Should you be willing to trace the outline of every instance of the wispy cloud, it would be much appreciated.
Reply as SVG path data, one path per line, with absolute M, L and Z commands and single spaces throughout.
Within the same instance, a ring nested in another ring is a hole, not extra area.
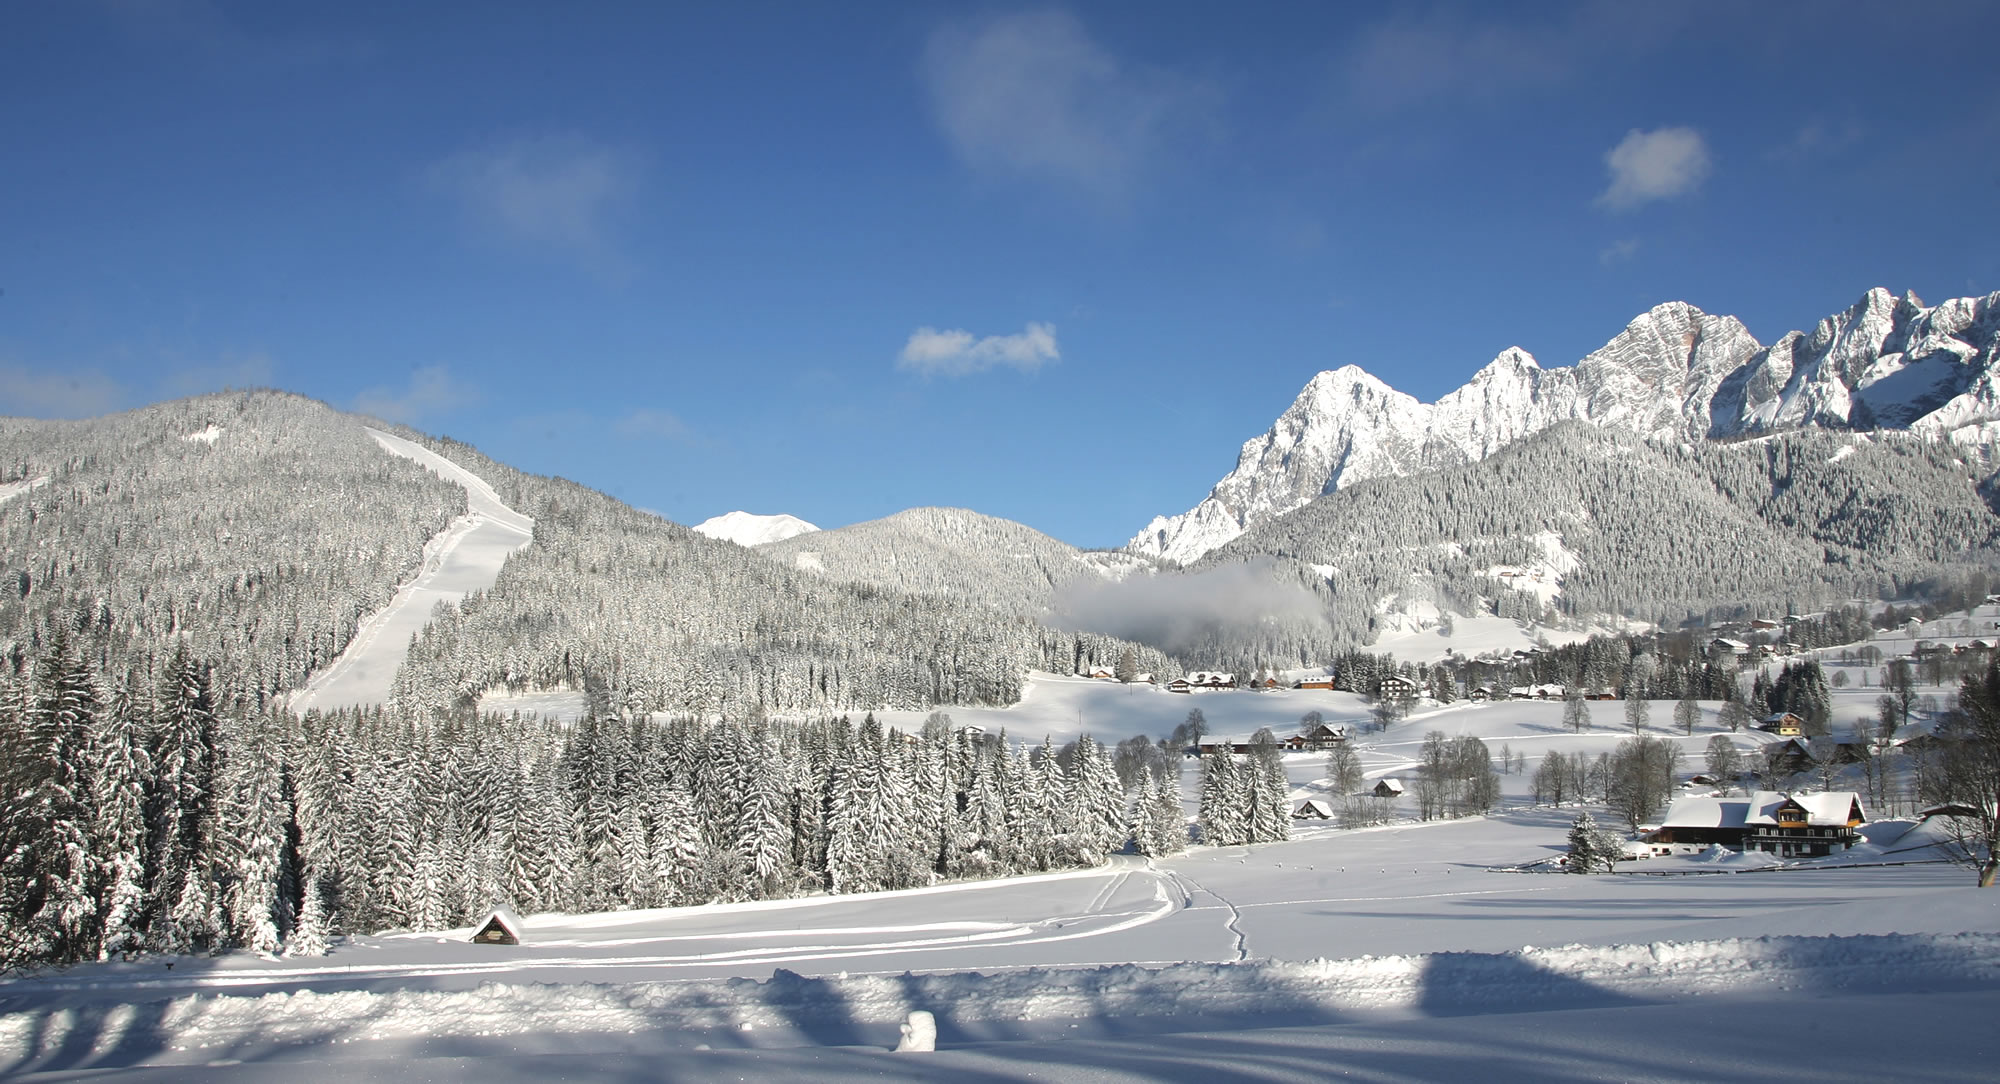
M 1098 44 L 1074 16 L 1062 10 L 1012 14 L 944 26 L 931 35 L 922 57 L 921 73 L 935 119 L 964 165 L 981 174 L 1060 185 L 1099 198 L 1118 200 L 1129 196 L 1140 174 L 1168 143 L 1205 127 L 1215 93 L 1202 83 L 1159 68 L 1127 64 Z
M 30 367 L 0 361 L 0 415 L 37 418 L 80 418 L 97 416 L 125 408 L 130 402 L 131 390 L 101 371 L 51 367 Z
M 1542 16 L 1512 11 L 1501 17 L 1482 21 L 1486 8 L 1435 10 L 1413 14 L 1405 10 L 1359 30 L 1336 64 L 1344 101 L 1376 110 L 1394 110 L 1434 103 L 1500 99 L 1522 91 L 1540 90 L 1568 83 L 1590 67 L 1653 47 L 1670 38 L 1685 16 L 1668 5 L 1587 3 L 1568 7 L 1542 9 Z
M 227 389 L 243 389 L 274 386 L 276 365 L 268 355 L 257 353 L 238 359 L 175 369 L 162 379 L 161 386 L 167 394 L 178 397 L 195 395 Z
M 451 412 L 479 401 L 483 397 L 478 387 L 456 379 L 444 364 L 414 368 L 407 383 L 402 387 L 378 386 L 362 391 L 353 401 L 353 410 L 387 420 L 411 424 L 428 417 Z
M 1628 210 L 1646 203 L 1680 196 L 1696 189 L 1712 171 L 1712 157 L 1701 134 L 1689 127 L 1669 127 L 1646 132 L 1634 128 L 1604 158 L 1612 179 L 1608 188 L 1596 200 L 1597 205 L 1613 210 Z
M 626 263 L 613 242 L 612 219 L 638 190 L 642 169 L 636 154 L 573 135 L 516 140 L 493 146 L 463 150 L 434 163 L 424 174 L 430 188 L 456 200 L 473 228 L 502 240 L 559 250 L 602 271 L 623 272 Z
M 1060 360 L 1055 326 L 1045 323 L 1029 323 L 1021 333 L 977 338 L 966 330 L 940 330 L 923 326 L 911 334 L 898 359 L 898 367 L 927 375 L 961 376 L 1003 366 L 1034 373 L 1044 364 Z
M 1618 240 L 1601 250 L 1598 257 L 1601 265 L 1608 266 L 1627 261 L 1634 257 L 1641 247 L 1641 240 L 1636 237 Z
M 669 411 L 657 408 L 636 408 L 619 417 L 612 425 L 613 432 L 620 437 L 630 440 L 690 443 L 695 440 L 695 434 L 681 418 Z
M 1765 151 L 1765 159 L 1776 162 L 1796 162 L 1832 155 L 1860 142 L 1864 133 L 1860 125 L 1851 120 L 1840 123 L 1832 123 L 1819 118 L 1807 122 L 1789 141 Z

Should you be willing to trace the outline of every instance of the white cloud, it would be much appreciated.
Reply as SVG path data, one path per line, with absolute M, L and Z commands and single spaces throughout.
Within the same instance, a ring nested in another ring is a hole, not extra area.
M 1680 196 L 1700 186 L 1712 169 L 1711 155 L 1701 134 L 1690 127 L 1670 127 L 1647 132 L 1634 129 L 1604 157 L 1612 178 L 1610 186 L 1597 198 L 1597 204 L 1615 210 L 1626 210 L 1648 202 Z
M 965 375 L 1001 366 L 1010 366 L 1026 372 L 1036 372 L 1043 364 L 1060 360 L 1055 327 L 1046 323 L 1029 323 L 1022 333 L 977 338 L 965 330 L 940 330 L 923 326 L 911 334 L 899 357 L 898 367 L 929 375 Z
M 39 418 L 79 418 L 103 415 L 123 408 L 130 399 L 130 392 L 116 380 L 98 371 L 30 367 L 0 362 L 0 415 Z
M 564 250 L 601 268 L 619 263 L 611 239 L 610 217 L 636 192 L 641 170 L 635 155 L 573 135 L 518 140 L 492 147 L 461 151 L 433 164 L 425 174 L 430 187 L 459 201 L 470 224 L 508 240 Z
M 1599 260 L 1602 265 L 1609 266 L 1629 260 L 1637 253 L 1641 246 L 1640 238 L 1633 237 L 1616 241 L 1599 252 Z
M 353 405 L 355 411 L 391 421 L 413 424 L 424 417 L 449 412 L 478 401 L 480 394 L 476 387 L 457 381 L 445 365 L 423 366 L 412 370 L 407 386 L 399 389 L 385 386 L 372 387 L 356 396 Z
M 1095 42 L 1076 18 L 1063 10 L 1014 14 L 941 28 L 932 35 L 922 57 L 921 72 L 937 122 L 964 164 L 978 172 L 1074 187 L 1101 199 L 1127 196 L 1143 167 L 1177 134 L 1204 123 L 1212 94 L 1198 83 L 1155 68 L 1125 65 Z

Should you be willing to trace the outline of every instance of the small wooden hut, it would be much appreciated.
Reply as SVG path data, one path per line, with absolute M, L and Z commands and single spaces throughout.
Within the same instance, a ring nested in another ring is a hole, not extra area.
M 523 927 L 520 917 L 510 908 L 503 905 L 493 908 L 484 922 L 480 924 L 470 940 L 474 943 L 484 944 L 517 945 L 521 943 Z

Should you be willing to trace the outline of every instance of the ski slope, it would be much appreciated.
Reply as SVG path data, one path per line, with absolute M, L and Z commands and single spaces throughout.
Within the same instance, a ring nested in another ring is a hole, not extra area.
M 415 461 L 440 477 L 465 487 L 469 509 L 425 544 L 421 570 L 400 588 L 385 607 L 366 618 L 343 653 L 293 698 L 291 709 L 298 712 L 387 702 L 395 675 L 406 657 L 411 638 L 428 624 L 434 606 L 440 602 L 455 603 L 494 584 L 508 556 L 532 542 L 534 520 L 508 507 L 487 482 L 418 443 L 368 427 L 366 431 L 389 453 Z

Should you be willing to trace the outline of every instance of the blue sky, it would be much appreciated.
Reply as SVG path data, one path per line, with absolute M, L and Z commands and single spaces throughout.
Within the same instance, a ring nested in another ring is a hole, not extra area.
M 1153 516 L 1190 507 L 1318 370 L 1353 362 L 1429 402 L 1514 344 L 1551 366 L 1571 364 L 1652 304 L 1675 299 L 1741 317 L 1764 342 L 1847 306 L 1873 285 L 1939 299 L 2000 289 L 1991 211 L 2000 200 L 2000 8 L 1990 4 L 1527 5 L 1207 4 L 479 5 L 27 2 L 9 5 L 0 49 L 0 413 L 78 417 L 224 386 L 273 385 L 461 438 L 522 469 L 568 476 L 688 524 L 739 507 L 841 525 L 928 503 L 975 508 L 1086 546 L 1118 546 Z

